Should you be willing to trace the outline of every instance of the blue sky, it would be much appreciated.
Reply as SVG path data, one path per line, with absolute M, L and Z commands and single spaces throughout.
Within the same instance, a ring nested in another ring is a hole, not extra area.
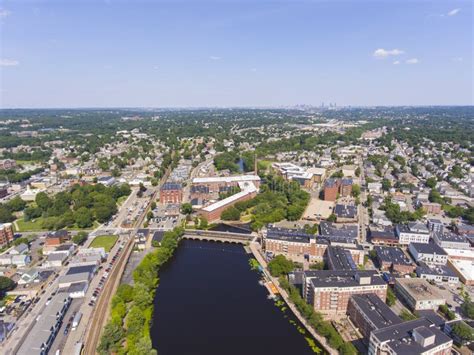
M 472 24 L 473 1 L 387 1 L 383 0 L 321 1 L 122 1 L 76 1 L 72 0 L 40 1 L 0 1 L 0 107 L 191 107 L 214 106 L 276 106 L 335 102 L 339 105 L 473 105 Z

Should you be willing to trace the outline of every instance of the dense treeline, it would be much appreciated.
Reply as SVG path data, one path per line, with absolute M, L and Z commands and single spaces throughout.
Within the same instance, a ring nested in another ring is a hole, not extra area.
M 0 204 L 0 223 L 4 223 L 13 222 L 15 219 L 14 213 L 17 212 L 22 211 L 26 206 L 26 202 L 22 200 L 19 196 L 18 196 L 3 204 Z
M 130 187 L 126 184 L 118 186 L 107 187 L 101 184 L 89 185 L 82 186 L 76 183 L 69 192 L 60 192 L 52 197 L 48 196 L 45 192 L 41 192 L 36 195 L 35 204 L 29 207 L 24 210 L 24 220 L 29 221 L 41 217 L 43 218 L 42 224 L 42 228 L 50 230 L 57 230 L 75 225 L 80 228 L 87 228 L 93 226 L 94 220 L 102 223 L 108 221 L 117 211 L 117 201 L 120 197 L 129 195 L 131 191 Z
M 156 354 L 156 350 L 151 347 L 150 329 L 153 312 L 153 303 L 155 292 L 159 282 L 159 270 L 172 256 L 178 245 L 180 237 L 184 234 L 183 228 L 176 228 L 172 231 L 166 232 L 160 246 L 144 257 L 133 273 L 134 286 L 124 284 L 120 286 L 112 301 L 112 307 L 110 319 L 105 328 L 97 351 L 101 354 L 108 354 L 112 353 L 137 355 Z
M 7 181 L 11 183 L 18 183 L 27 180 L 31 178 L 31 176 L 38 174 L 44 171 L 44 169 L 42 168 L 38 168 L 36 169 L 23 172 L 18 172 L 12 169 L 10 170 L 5 170 L 0 172 L 0 180 Z

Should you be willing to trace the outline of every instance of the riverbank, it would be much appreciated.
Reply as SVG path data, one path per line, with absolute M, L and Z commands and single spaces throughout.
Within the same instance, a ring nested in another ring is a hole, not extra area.
M 241 245 L 226 243 L 189 240 L 182 240 L 171 262 L 166 264 L 160 271 L 160 284 L 156 293 L 154 305 L 155 310 L 151 332 L 153 347 L 161 355 L 194 354 L 219 355 L 257 355 L 261 354 L 284 355 L 292 354 L 305 355 L 314 354 L 314 345 L 320 354 L 325 353 L 321 345 L 306 331 L 304 327 L 282 301 L 276 302 L 268 296 L 268 290 L 259 283 L 261 275 L 250 268 L 249 261 L 252 255 L 247 253 Z M 310 339 L 313 343 L 313 347 L 309 346 Z
M 255 242 L 251 242 L 249 246 L 252 253 L 256 259 L 262 267 L 267 278 L 270 279 L 277 289 L 281 296 L 293 313 L 304 326 L 309 333 L 323 346 L 325 351 L 332 355 L 336 355 L 340 353 L 331 347 L 326 338 L 317 333 L 314 329 L 300 313 L 296 307 L 291 301 L 287 292 L 281 286 L 278 279 L 272 276 L 268 271 L 267 267 L 267 263 L 261 252 L 259 244 Z

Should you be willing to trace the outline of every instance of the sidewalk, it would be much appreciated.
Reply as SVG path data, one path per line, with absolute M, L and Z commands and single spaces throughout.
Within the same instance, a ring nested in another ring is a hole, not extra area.
M 332 355 L 337 355 L 339 352 L 332 348 L 324 337 L 318 334 L 304 318 L 299 312 L 295 306 L 289 299 L 289 297 L 286 291 L 280 287 L 279 282 L 277 278 L 271 276 L 267 270 L 267 264 L 263 256 L 261 255 L 259 245 L 255 242 L 250 242 L 250 248 L 254 256 L 260 264 L 264 269 L 265 274 L 273 283 L 277 288 L 281 296 L 294 314 L 298 319 L 302 323 L 306 329 L 323 347 L 325 351 Z

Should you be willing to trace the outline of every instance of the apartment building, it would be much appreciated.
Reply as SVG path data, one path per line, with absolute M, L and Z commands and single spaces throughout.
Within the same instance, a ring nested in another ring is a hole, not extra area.
M 428 228 L 424 224 L 417 222 L 412 222 L 405 225 L 402 224 L 395 227 L 396 234 L 398 238 L 399 244 L 404 245 L 408 245 L 411 243 L 429 243 L 430 235 Z
M 305 271 L 303 275 L 303 290 L 306 301 L 313 306 L 315 310 L 329 316 L 336 316 L 346 314 L 349 301 L 352 295 L 372 293 L 379 297 L 382 301 L 386 301 L 387 284 L 377 272 L 372 270 L 368 271 L 348 270 L 322 270 L 320 271 Z
M 14 234 L 13 229 L 13 225 L 10 223 L 0 223 L 0 248 L 2 248 L 9 245 L 13 240 Z

